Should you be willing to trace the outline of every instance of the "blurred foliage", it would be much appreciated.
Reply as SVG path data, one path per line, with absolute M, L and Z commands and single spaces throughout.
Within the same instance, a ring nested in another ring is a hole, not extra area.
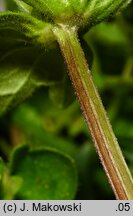
M 75 99 L 69 78 L 66 74 L 62 81 L 49 87 L 44 87 L 38 88 L 32 96 L 20 105 L 10 110 L 5 114 L 1 115 L 0 120 L 0 155 L 2 159 L 0 159 L 0 199 L 8 198 L 15 199 L 16 197 L 20 199 L 103 199 L 114 199 L 114 196 L 100 163 L 90 136 L 78 104 Z M 105 23 L 100 24 L 93 28 L 80 39 L 89 65 L 91 66 L 91 70 L 96 84 L 100 93 L 103 103 L 106 109 L 114 130 L 124 154 L 126 160 L 133 174 L 133 102 L 132 98 L 133 92 L 133 1 L 130 6 L 121 14 Z M 49 60 L 49 70 L 57 71 L 56 62 L 53 65 L 53 60 Z M 55 60 L 58 61 L 57 54 L 52 54 L 56 56 Z M 62 63 L 58 62 L 62 67 Z M 92 60 L 92 53 L 93 55 L 93 63 Z M 9 48 L 5 46 L 5 49 Z
M 77 184 L 76 185 L 77 180 L 75 170 L 73 165 L 73 161 L 59 153 L 58 151 L 54 151 L 51 149 L 43 149 L 34 150 L 30 151 L 25 145 L 23 148 L 19 148 L 14 152 L 11 167 L 10 166 L 11 171 L 11 175 L 15 176 L 15 175 L 20 177 L 22 182 L 20 189 L 15 195 L 16 199 L 43 199 L 47 200 L 48 199 L 73 199 L 76 190 Z M 19 160 L 19 166 L 16 166 L 16 164 Z

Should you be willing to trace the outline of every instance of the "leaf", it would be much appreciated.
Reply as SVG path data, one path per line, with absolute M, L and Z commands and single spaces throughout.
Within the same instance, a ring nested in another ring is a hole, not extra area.
M 15 98 L 18 102 L 22 100 L 26 97 L 31 94 L 34 89 L 34 84 L 29 82 L 31 70 L 31 64 L 33 64 L 37 54 L 35 50 L 31 48 L 31 49 L 24 48 L 19 50 L 15 50 L 10 53 L 4 57 L 0 60 L 0 112 L 4 112 L 10 104 L 14 102 Z M 32 58 L 30 54 L 32 51 L 33 53 Z M 27 85 L 28 87 L 27 91 L 26 92 Z
M 1 157 L 0 158 L 0 181 L 1 183 L 1 179 L 4 171 L 4 163 Z
M 27 37 L 20 33 L 11 29 L 7 29 L 7 28 L 5 29 L 0 29 L 0 58 L 9 52 L 13 51 L 12 50 L 29 46 L 31 46 L 31 42 Z
M 85 21 L 87 26 L 87 28 L 93 26 L 91 25 L 96 25 L 96 24 L 101 22 L 106 19 L 118 12 L 120 10 L 127 6 L 132 0 L 116 0 L 118 1 L 112 0 L 103 0 L 105 1 L 97 0 L 91 0 L 89 1 L 88 2 L 88 6 L 87 6 L 83 16 L 84 16 Z
M 1 82 L 0 89 L 0 113 L 4 112 L 10 105 L 15 105 L 19 103 L 32 94 L 35 89 L 40 86 L 49 86 L 61 81 L 64 74 L 64 66 L 61 55 L 60 55 L 59 51 L 55 49 L 51 49 L 47 51 L 38 48 L 32 47 L 26 47 L 11 51 L 0 60 L 0 84 Z M 55 56 L 59 58 L 57 62 Z
M 44 46 L 54 41 L 55 41 L 55 39 L 51 30 L 51 25 L 47 23 L 43 22 L 28 14 L 19 12 L 1 12 L 0 15 L 0 28 L 3 29 L 7 28 L 12 30 L 17 31 L 23 35 L 31 39 L 31 40 L 34 44 L 36 42 L 44 44 L 42 45 Z
M 131 46 L 127 37 L 118 24 L 113 22 L 114 23 L 102 23 L 100 24 L 89 32 L 88 35 L 91 41 L 90 43 L 93 44 L 95 52 L 95 59 L 94 63 L 95 63 L 100 66 L 99 67 L 93 68 L 93 74 L 99 74 L 99 79 L 97 75 L 96 78 L 97 85 L 103 89 L 110 89 L 110 86 L 113 86 L 114 92 L 121 88 L 123 85 L 123 89 L 125 85 L 124 83 L 124 79 L 119 77 L 120 73 L 121 75 L 124 68 L 131 51 Z M 129 87 L 128 83 L 130 82 L 126 82 Z M 132 79 L 129 80 L 132 81 Z
M 0 199 L 2 199 L 3 195 L 2 185 L 2 181 L 5 169 L 5 165 L 4 162 L 0 156 Z
M 15 194 L 17 193 L 20 188 L 22 183 L 22 179 L 20 177 L 16 176 L 9 176 L 8 170 L 4 175 L 4 178 L 2 180 L 2 200 L 11 200 L 13 199 Z
M 107 194 L 105 195 L 111 198 L 111 196 L 114 201 L 115 198 L 112 192 L 111 188 L 104 172 L 102 168 L 100 169 L 97 168 L 95 171 L 96 186 L 104 193 L 102 194 Z M 103 198 L 104 200 L 104 197 Z
M 50 87 L 49 92 L 50 97 L 54 105 L 61 109 L 64 108 L 65 108 L 71 104 L 74 100 L 75 99 L 73 91 L 70 80 L 69 79 L 67 75 L 66 75 L 61 83 L 56 84 Z M 67 73 L 66 70 L 65 72 Z
M 33 67 L 34 74 L 33 75 L 33 76 L 37 83 L 38 81 L 38 85 L 43 85 L 47 86 L 55 84 L 57 81 L 57 83 L 61 82 L 64 76 L 64 67 L 65 69 L 63 58 L 61 55 L 59 50 L 58 47 L 56 47 L 42 52 L 35 63 Z M 57 60 L 58 58 L 58 62 Z
M 28 5 L 24 2 L 20 0 L 15 0 L 20 10 L 24 12 L 32 14 L 31 13 L 33 8 L 32 7 Z
M 3 160 L 0 156 L 0 200 L 2 200 L 3 196 L 3 178 L 5 171 L 5 165 Z
M 0 15 L 0 27 L 3 28 L 8 28 L 22 32 L 22 33 L 31 37 L 32 35 L 36 34 L 34 29 L 39 30 L 38 26 L 40 26 L 40 23 L 42 27 L 42 22 L 41 22 L 33 17 L 27 14 L 15 12 L 1 12 Z
M 131 28 L 132 30 L 133 16 L 133 0 L 131 3 L 126 9 L 123 14 L 124 18 L 125 18 L 125 20 L 129 22 L 130 25 L 131 23 Z
M 6 10 L 13 11 L 19 10 L 18 9 L 18 8 L 14 0 L 4 0 L 5 2 Z
M 21 183 L 21 179 L 18 177 L 16 177 L 12 176 L 14 177 L 9 176 L 9 174 L 7 166 L 5 166 L 4 162 L 0 157 L 0 198 L 1 200 L 6 199 L 12 199 L 14 195 L 18 190 L 20 187 Z
M 97 165 L 99 169 L 99 164 L 97 163 L 97 159 L 98 159 L 94 148 L 91 143 L 85 142 L 81 147 L 79 152 L 77 156 L 77 165 L 79 176 L 79 181 L 80 187 L 78 191 L 78 197 L 80 193 L 80 195 L 79 199 L 85 199 L 87 200 L 92 199 L 96 199 L 97 195 L 97 193 L 95 193 L 96 188 L 95 188 L 94 184 L 95 178 L 95 170 L 97 169 Z
M 48 149 L 43 149 L 31 151 L 25 146 L 17 148 L 12 156 L 11 169 L 11 176 L 18 176 L 22 178 L 22 185 L 19 191 L 14 198 L 24 199 L 28 199 L 39 200 L 37 199 L 48 200 L 73 199 L 75 195 L 77 184 L 77 179 L 75 167 L 71 159 L 55 151 Z
M 48 128 L 47 122 L 49 121 L 50 123 L 50 117 L 40 115 L 40 111 L 38 114 L 35 110 L 35 106 L 30 106 L 23 104 L 24 105 L 16 109 L 13 116 L 13 125 L 14 125 L 21 130 L 21 134 L 22 132 L 26 138 L 28 145 L 33 149 L 40 147 L 48 147 L 57 150 L 63 154 L 69 155 L 73 158 L 75 158 L 77 154 L 78 150 L 78 146 L 73 142 L 68 139 L 64 139 L 63 137 L 60 137 L 56 134 L 51 133 L 50 128 L 50 124 Z M 48 105 L 48 109 L 51 111 L 51 105 L 45 104 L 47 103 L 46 102 L 42 102 L 42 98 L 41 100 L 41 104 L 44 110 L 47 105 Z M 53 122 L 53 127 L 58 125 L 59 123 L 59 119 L 57 122 L 56 118 L 54 124 Z M 32 99 L 38 103 L 38 101 L 34 98 Z M 52 114 L 55 110 L 56 109 L 52 109 L 53 110 Z M 52 124 L 51 122 L 51 126 L 52 128 Z M 57 118 L 59 118 L 58 115 Z M 45 126 L 46 123 L 46 128 Z
M 23 1 L 19 0 L 11 0 L 13 1 L 9 0 L 6 0 L 6 6 L 7 10 L 11 11 L 15 11 L 19 10 L 23 12 L 30 13 L 32 9 L 29 5 L 25 4 Z
M 125 120 L 121 119 L 118 119 L 114 126 L 115 134 L 116 132 L 117 136 L 124 138 L 124 137 L 129 138 L 133 138 L 133 126 L 131 122 L 130 123 L 131 119 L 127 120 L 123 119 Z

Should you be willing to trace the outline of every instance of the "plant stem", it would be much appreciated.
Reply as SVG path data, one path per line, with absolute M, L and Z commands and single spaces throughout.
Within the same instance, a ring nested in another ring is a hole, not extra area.
M 80 104 L 82 110 L 88 126 L 91 132 L 96 148 L 105 171 L 108 177 L 110 183 L 115 194 L 117 199 L 124 200 L 133 199 L 133 181 L 129 170 L 124 159 L 121 151 L 108 119 L 100 98 L 97 91 L 96 87 L 94 85 L 88 66 L 86 62 L 85 57 L 79 42 L 77 35 L 77 31 L 75 27 L 69 27 L 62 25 L 54 28 L 54 33 L 56 36 L 63 55 L 68 69 L 69 74 Z

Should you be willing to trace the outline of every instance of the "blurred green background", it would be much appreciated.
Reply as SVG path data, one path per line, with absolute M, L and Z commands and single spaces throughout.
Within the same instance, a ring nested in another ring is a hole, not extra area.
M 8 164 L 10 160 L 10 156 L 13 149 L 22 144 L 27 144 L 33 149 L 40 147 L 49 147 L 69 156 L 74 159 L 78 178 L 76 185 L 76 192 L 73 199 L 115 199 L 96 152 L 91 138 L 82 115 L 81 111 L 70 84 L 69 78 L 67 76 L 67 83 L 51 87 L 53 88 L 43 87 L 39 89 L 28 99 L 16 107 L 14 107 L 1 116 L 0 117 L 0 155 L 4 162 Z M 133 1 L 126 10 L 109 20 L 94 27 L 88 32 L 84 36 L 80 37 L 81 43 L 85 51 L 85 54 L 92 72 L 93 77 L 110 120 L 113 128 L 131 172 L 133 173 Z M 0 1 L 1 10 L 4 10 L 4 1 Z M 13 4 L 8 7 L 14 8 Z

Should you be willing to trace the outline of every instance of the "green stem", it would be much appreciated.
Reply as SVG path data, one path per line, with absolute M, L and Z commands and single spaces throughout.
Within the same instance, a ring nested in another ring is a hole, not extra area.
M 121 199 L 125 200 L 129 199 L 133 199 L 133 181 L 129 170 L 126 164 L 119 146 L 110 124 L 100 98 L 97 91 L 96 87 L 95 87 L 87 64 L 77 36 L 77 32 L 75 27 L 69 27 L 62 25 L 54 28 L 54 33 L 57 38 L 59 44 L 67 66 L 68 67 L 69 75 L 73 84 L 76 93 L 85 118 L 92 135 L 98 153 L 113 190 L 115 194 L 117 199 Z

